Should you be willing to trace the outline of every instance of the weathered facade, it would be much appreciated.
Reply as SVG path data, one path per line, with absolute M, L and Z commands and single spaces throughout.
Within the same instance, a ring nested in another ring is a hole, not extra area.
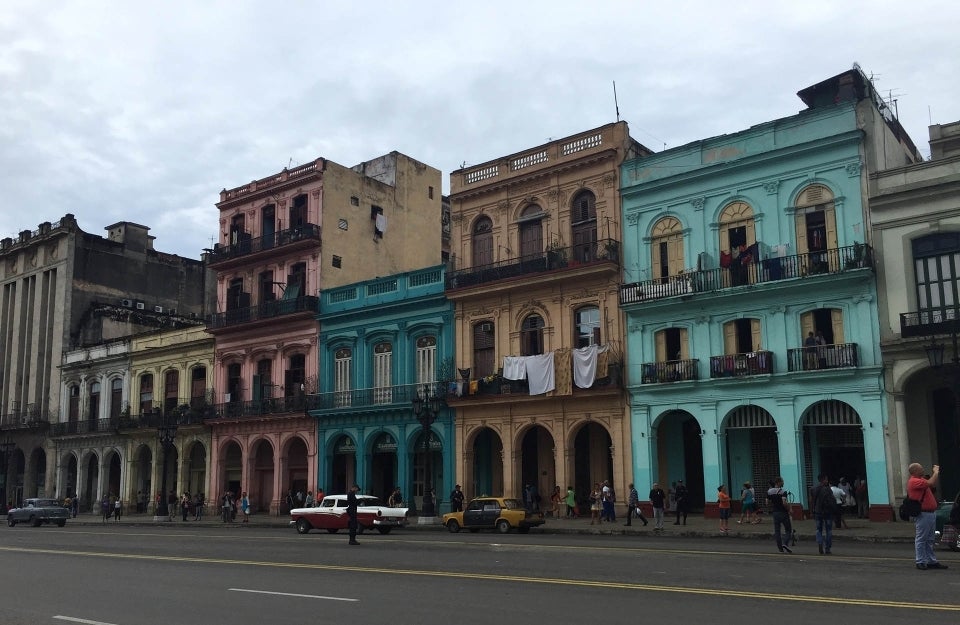
M 573 486 L 584 505 L 594 481 L 610 480 L 621 493 L 632 479 L 630 434 L 619 373 L 623 360 L 621 315 L 616 301 L 620 277 L 620 235 L 619 164 L 650 152 L 630 138 L 626 122 L 618 122 L 451 173 L 451 267 L 446 276 L 446 295 L 453 303 L 461 396 L 448 399 L 456 414 L 457 477 L 468 497 L 483 494 L 518 496 L 530 485 L 547 502 L 555 486 Z M 506 380 L 503 370 L 504 357 L 525 357 L 552 354 L 553 363 L 546 363 L 556 376 L 556 389 L 531 396 L 529 380 Z M 572 384 L 570 363 L 574 349 L 606 346 L 601 367 L 587 389 Z

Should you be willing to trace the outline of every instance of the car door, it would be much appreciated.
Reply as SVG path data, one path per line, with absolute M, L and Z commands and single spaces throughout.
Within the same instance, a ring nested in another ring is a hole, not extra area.
M 483 500 L 472 500 L 467 506 L 463 513 L 463 526 L 467 528 L 477 528 L 483 526 L 482 520 Z
M 484 501 L 482 513 L 482 527 L 494 527 L 500 515 L 501 506 L 498 501 L 494 499 Z

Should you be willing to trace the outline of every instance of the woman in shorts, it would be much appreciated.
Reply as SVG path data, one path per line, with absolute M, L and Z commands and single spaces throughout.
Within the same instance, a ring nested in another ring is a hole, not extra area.
M 750 482 L 744 482 L 741 494 L 741 502 L 742 500 L 741 515 L 738 524 L 744 523 L 745 518 L 747 523 L 755 523 L 754 516 L 756 510 L 755 493 Z

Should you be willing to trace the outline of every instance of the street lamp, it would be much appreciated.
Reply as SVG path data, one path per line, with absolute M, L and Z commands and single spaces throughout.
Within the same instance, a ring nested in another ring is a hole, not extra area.
M 421 511 L 421 517 L 435 517 L 436 513 L 431 483 L 432 469 L 432 452 L 430 443 L 432 438 L 432 432 L 431 427 L 443 406 L 443 401 L 436 394 L 433 388 L 429 385 L 423 385 L 417 389 L 416 395 L 412 400 L 413 411 L 423 429 L 422 436 L 425 458 L 425 467 L 424 490 Z
M 8 433 L 1 442 L 0 440 L 0 456 L 2 459 L 4 470 L 4 486 L 0 502 L 0 508 L 6 509 L 6 498 L 8 486 L 9 470 L 8 472 L 9 462 L 8 454 L 15 448 L 16 444 Z
M 169 449 L 173 442 L 178 428 L 178 424 L 175 416 L 163 412 L 157 427 L 158 439 L 162 452 L 162 470 L 160 499 L 157 510 L 157 516 L 169 518 L 170 514 L 167 499 L 167 477 L 168 455 Z

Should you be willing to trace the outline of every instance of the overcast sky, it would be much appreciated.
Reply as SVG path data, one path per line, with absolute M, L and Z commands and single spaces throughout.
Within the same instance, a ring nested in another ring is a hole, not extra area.
M 929 156 L 927 124 L 960 121 L 960 44 L 956 39 L 960 3 L 927 1 L 675 2 L 605 1 L 362 2 L 196 1 L 133 2 L 2 0 L 0 10 L 0 237 L 73 213 L 85 231 L 104 235 L 103 227 L 124 219 L 150 226 L 158 250 L 196 258 L 218 232 L 217 193 L 322 156 L 348 167 L 395 149 L 442 170 L 446 193 L 449 172 L 616 120 L 612 84 L 615 80 L 621 117 L 629 122 L 632 136 L 655 152 L 793 114 L 804 108 L 795 92 L 859 64 L 883 93 L 895 96 L 901 122 L 923 153 Z

